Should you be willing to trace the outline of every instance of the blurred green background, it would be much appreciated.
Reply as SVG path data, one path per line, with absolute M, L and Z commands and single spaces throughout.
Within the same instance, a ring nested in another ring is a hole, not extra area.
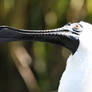
M 66 60 L 70 53 L 68 50 L 63 47 L 53 44 L 44 43 L 38 42 L 11 42 L 9 43 L 1 44 L 0 47 L 0 92 L 57 92 L 58 87 L 60 78 L 65 68 Z M 0 0 L 0 25 L 5 25 L 12 26 L 17 28 L 26 29 L 50 29 L 60 27 L 64 25 L 68 22 L 77 22 L 82 20 L 85 21 L 92 23 L 92 0 Z

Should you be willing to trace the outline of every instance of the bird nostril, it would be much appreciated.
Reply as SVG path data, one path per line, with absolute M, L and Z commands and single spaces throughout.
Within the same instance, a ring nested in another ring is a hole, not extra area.
M 68 32 L 70 30 L 64 30 L 64 32 Z

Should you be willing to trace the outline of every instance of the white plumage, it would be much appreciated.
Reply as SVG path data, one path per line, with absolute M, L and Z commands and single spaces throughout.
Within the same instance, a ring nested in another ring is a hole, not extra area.
M 92 25 L 88 23 L 84 22 L 80 22 L 80 23 L 83 27 L 83 29 L 79 36 L 79 44 L 78 48 L 74 54 L 75 55 L 70 55 L 67 61 L 66 68 L 61 78 L 59 87 L 58 92 L 92 92 Z M 71 26 L 73 26 L 72 24 Z

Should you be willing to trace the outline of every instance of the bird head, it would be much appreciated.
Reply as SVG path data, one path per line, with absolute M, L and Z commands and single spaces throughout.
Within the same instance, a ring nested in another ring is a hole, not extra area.
M 74 23 L 69 23 L 64 26 L 60 28 L 48 30 L 28 30 L 18 29 L 7 26 L 1 26 L 0 29 L 0 43 L 2 43 L 10 41 L 16 41 L 21 40 L 36 41 L 47 42 L 56 44 L 61 45 L 69 49 L 72 53 L 73 54 L 75 53 L 78 48 L 78 47 L 81 41 L 82 45 L 83 43 L 84 49 L 87 45 L 91 44 L 90 43 L 90 40 L 92 36 L 91 34 L 92 34 L 91 28 L 92 30 L 92 25 L 88 23 L 81 21 L 82 22 Z M 88 44 L 87 43 L 88 41 Z
M 82 26 L 81 32 L 82 31 L 80 34 L 79 39 L 79 44 L 81 47 L 83 49 L 87 51 L 90 51 L 92 47 L 92 25 L 86 22 L 81 21 L 80 23 Z

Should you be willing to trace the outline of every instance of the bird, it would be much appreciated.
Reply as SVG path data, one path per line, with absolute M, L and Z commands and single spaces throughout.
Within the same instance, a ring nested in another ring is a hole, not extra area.
M 92 24 L 82 21 L 74 23 L 69 23 L 65 25 L 62 27 L 54 29 L 46 30 L 30 30 L 18 29 L 13 27 L 7 26 L 0 26 L 0 44 L 12 41 L 34 41 L 47 42 L 60 45 L 65 47 L 66 48 L 71 51 L 71 53 L 67 60 L 65 69 L 62 75 L 59 83 L 58 92 L 92 92 L 92 40 Z

